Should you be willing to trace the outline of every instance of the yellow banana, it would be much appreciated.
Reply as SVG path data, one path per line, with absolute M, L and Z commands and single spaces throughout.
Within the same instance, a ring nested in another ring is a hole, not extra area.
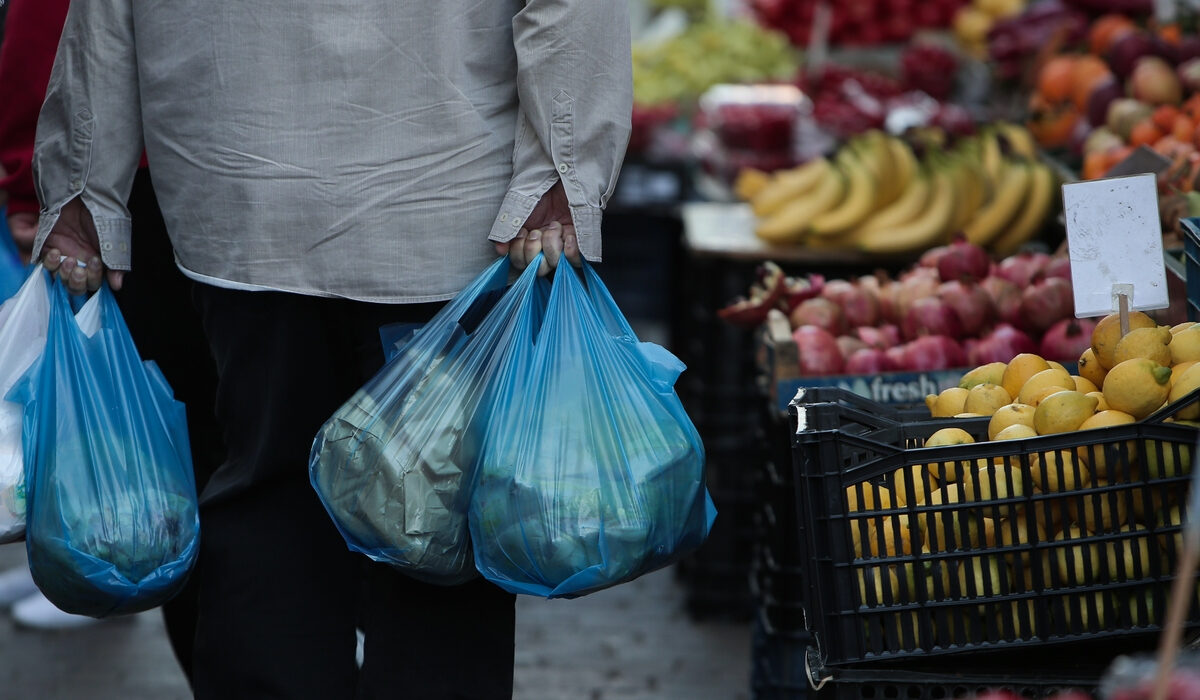
M 960 192 L 951 226 L 951 232 L 963 229 L 974 216 L 984 202 L 984 176 L 981 166 L 971 160 L 963 158 L 958 163 L 955 180 Z
M 896 194 L 897 199 L 903 194 L 918 175 L 919 164 L 909 145 L 899 138 L 889 137 L 887 141 L 895 166 Z
M 995 124 L 1007 142 L 1012 152 L 1031 161 L 1037 158 L 1038 149 L 1032 134 L 1023 126 L 1009 121 L 1002 121 Z
M 897 180 L 897 165 L 893 151 L 890 145 L 892 137 L 881 131 L 873 130 L 866 133 L 865 150 L 869 155 L 864 158 L 870 166 L 876 181 L 876 207 L 886 206 L 895 200 L 901 192 L 902 188 Z
M 932 190 L 931 176 L 921 173 L 905 190 L 895 202 L 871 215 L 857 231 L 857 235 L 867 234 L 877 230 L 904 224 L 916 218 L 924 209 L 929 201 Z
M 852 156 L 840 157 L 838 165 L 845 175 L 847 186 L 845 195 L 837 205 L 814 218 L 811 223 L 810 236 L 826 237 L 839 235 L 850 230 L 864 221 L 875 210 L 878 193 L 878 183 L 866 165 Z
M 790 201 L 772 215 L 760 221 L 755 230 L 756 235 L 765 241 L 775 244 L 797 243 L 802 241 L 814 218 L 835 206 L 844 196 L 847 185 L 845 176 L 836 169 L 830 168 L 825 176 L 821 178 L 814 189 L 805 195 Z
M 740 169 L 733 184 L 734 194 L 743 201 L 750 201 L 772 182 L 772 175 L 764 171 L 750 167 Z
M 1059 190 L 1057 179 L 1050 167 L 1043 163 L 1035 161 L 1031 166 L 1032 170 L 1031 182 L 1024 206 L 1013 221 L 991 243 L 990 247 L 993 252 L 1002 256 L 1007 256 L 1016 252 L 1040 231 L 1056 202 Z
M 988 246 L 1015 217 L 1019 209 L 1024 205 L 1031 181 L 1031 167 L 1027 163 L 1009 160 L 1004 162 L 1002 171 L 996 186 L 994 195 L 991 201 L 981 208 L 963 229 L 968 241 L 981 246 Z
M 979 136 L 980 160 L 983 170 L 994 190 L 1003 169 L 1004 160 L 1002 152 L 994 131 L 986 129 Z
M 770 182 L 763 187 L 750 201 L 752 209 L 757 216 L 765 217 L 777 212 L 789 202 L 813 190 L 832 168 L 832 164 L 824 157 L 814 159 L 797 167 L 777 172 Z
M 952 181 L 951 171 L 940 170 L 932 175 L 932 189 L 928 205 L 920 216 L 904 224 L 878 229 L 858 236 L 856 242 L 859 248 L 867 252 L 881 254 L 907 253 L 927 248 L 946 239 L 954 211 L 957 189 Z

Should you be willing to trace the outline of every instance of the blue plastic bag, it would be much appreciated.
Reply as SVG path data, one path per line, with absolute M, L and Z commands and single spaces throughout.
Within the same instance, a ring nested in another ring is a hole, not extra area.
M 525 306 L 544 305 L 545 292 L 540 292 L 534 264 L 508 289 L 509 259 L 501 257 L 419 330 L 395 328 L 380 330 L 385 349 L 398 336 L 405 341 L 388 363 L 325 422 L 313 442 L 309 467 L 311 483 L 350 548 L 422 580 L 439 584 L 457 584 L 478 576 L 474 568 L 466 519 L 466 500 L 478 448 L 477 409 L 485 399 L 498 354 L 513 335 L 512 319 Z
M 576 597 L 626 581 L 664 566 L 702 545 L 716 514 L 704 483 L 703 443 L 672 387 L 684 367 L 680 361 L 659 345 L 640 343 L 593 268 L 585 263 L 581 274 L 564 265 L 557 270 L 544 318 L 532 304 L 525 307 L 495 386 L 469 512 L 476 567 L 489 580 L 510 592 L 549 597 Z
M 142 362 L 113 297 L 106 284 L 73 316 L 67 291 L 59 280 L 52 285 L 48 335 L 44 353 L 12 390 L 9 398 L 24 404 L 23 437 L 27 486 L 27 553 L 34 580 L 45 596 L 64 611 L 96 617 L 137 612 L 156 607 L 174 596 L 186 581 L 198 551 L 199 519 L 184 405 L 174 399 L 170 387 L 154 362 Z

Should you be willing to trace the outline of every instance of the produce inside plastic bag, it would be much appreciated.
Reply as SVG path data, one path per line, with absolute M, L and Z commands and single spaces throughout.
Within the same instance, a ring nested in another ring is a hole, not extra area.
M 495 356 L 511 336 L 511 319 L 521 304 L 537 304 L 537 294 L 525 293 L 536 285 L 536 269 L 527 270 L 507 292 L 508 259 L 500 258 L 409 339 L 391 361 L 328 419 L 316 436 L 310 455 L 310 480 L 350 548 L 422 580 L 448 585 L 476 578 L 466 520 L 466 497 L 479 444 L 474 420 L 495 368 Z
M 50 301 L 48 283 L 39 265 L 27 278 L 15 295 L 0 305 L 0 397 L 4 397 L 41 354 L 46 340 Z M 26 504 L 24 462 L 22 443 L 22 404 L 0 400 L 0 544 L 20 540 L 25 533 Z
M 704 485 L 704 454 L 701 440 L 672 387 L 684 365 L 660 346 L 639 342 L 593 269 L 584 263 L 585 288 L 576 271 L 565 266 L 558 268 L 544 318 L 534 312 L 523 316 L 492 398 L 477 483 L 471 498 L 470 524 L 477 569 L 488 579 L 510 592 L 552 597 L 575 597 L 626 581 L 666 565 L 702 544 L 716 515 Z
M 185 583 L 197 555 L 199 532 L 198 511 L 184 406 L 176 400 L 156 364 L 142 361 L 107 285 L 90 298 L 77 315 L 72 315 L 66 289 L 57 281 L 52 284 L 48 337 L 43 355 L 13 389 L 12 397 L 24 404 L 24 453 L 26 461 L 28 513 L 26 544 L 33 579 L 46 597 L 64 611 L 97 617 L 144 611 L 171 599 Z

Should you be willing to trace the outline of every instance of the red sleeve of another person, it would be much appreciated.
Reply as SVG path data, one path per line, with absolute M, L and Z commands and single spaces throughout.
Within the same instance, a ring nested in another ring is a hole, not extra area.
M 5 174 L 0 180 L 0 189 L 8 193 L 8 212 L 38 212 L 39 206 L 34 189 L 31 166 L 36 126 L 68 8 L 69 0 L 12 0 L 5 21 L 4 37 L 0 47 L 0 110 L 0 164 Z

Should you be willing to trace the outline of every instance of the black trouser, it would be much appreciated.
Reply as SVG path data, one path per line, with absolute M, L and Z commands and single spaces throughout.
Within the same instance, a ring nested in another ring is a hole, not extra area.
M 128 202 L 132 223 L 132 271 L 125 276 L 123 287 L 114 294 L 142 358 L 156 361 L 179 401 L 186 405 L 189 439 L 198 489 L 203 488 L 210 474 L 223 461 L 224 451 L 215 415 L 216 369 L 206 342 L 198 313 L 192 302 L 192 282 L 179 271 L 147 169 L 141 169 L 136 175 Z M 169 642 L 185 674 L 191 682 L 191 662 L 196 612 L 196 582 L 193 576 L 181 591 L 162 607 Z
M 323 422 L 384 364 L 378 328 L 389 323 L 426 321 L 440 305 L 382 305 L 280 293 L 235 291 L 197 284 L 196 299 L 219 371 L 217 414 L 225 430 L 228 458 L 211 479 L 201 501 L 201 552 L 197 570 L 200 592 L 195 658 L 195 690 L 198 698 L 270 698 L 335 700 L 353 698 L 511 698 L 512 689 L 515 597 L 480 579 L 458 587 L 440 587 L 421 583 L 349 550 L 310 485 L 307 467 L 312 440 Z M 365 630 L 365 659 L 360 672 L 354 662 L 356 624 Z

